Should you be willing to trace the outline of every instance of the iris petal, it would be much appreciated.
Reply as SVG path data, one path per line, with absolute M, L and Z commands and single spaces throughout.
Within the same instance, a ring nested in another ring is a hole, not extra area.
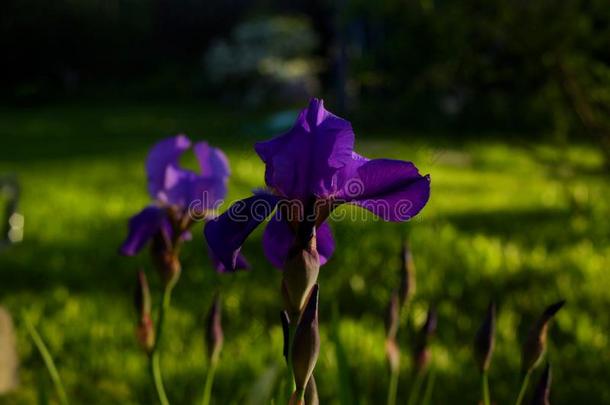
M 346 202 L 352 202 L 370 211 L 385 220 L 399 222 L 408 220 L 417 214 L 427 203 L 430 193 L 430 175 L 421 176 L 413 163 L 404 161 L 385 159 L 374 159 L 360 165 L 356 170 L 356 175 L 347 182 L 352 187 L 345 186 L 340 195 Z
M 207 178 L 223 179 L 229 176 L 230 172 L 228 159 L 224 153 L 220 149 L 209 146 L 207 142 L 199 142 L 194 145 L 193 149 L 194 153 L 198 160 L 201 171 L 201 176 Z
M 250 265 L 244 256 L 240 253 L 238 254 L 236 264 L 234 271 L 227 270 L 226 268 L 219 259 L 214 253 L 208 246 L 208 254 L 214 268 L 218 273 L 229 273 L 233 272 L 236 270 L 246 270 L 250 268 Z
M 148 183 L 148 189 L 149 193 L 153 199 L 157 199 L 159 194 L 164 188 L 166 171 L 168 166 L 178 167 L 178 162 L 182 153 L 190 147 L 191 143 L 189 139 L 184 135 L 177 135 L 177 136 L 165 139 L 155 144 L 148 154 L 146 162 L 146 167 Z
M 185 208 L 191 208 L 200 212 L 212 209 L 216 209 L 226 195 L 227 189 L 227 183 L 226 179 L 220 178 L 210 178 L 202 177 L 190 171 L 178 168 L 174 166 L 169 166 L 166 171 L 164 187 L 163 191 L 159 192 L 158 199 L 163 202 Z
M 239 201 L 234 204 L 224 213 L 218 217 L 211 220 L 205 225 L 204 234 L 211 249 L 228 271 L 234 271 L 237 266 L 238 255 L 242 245 L 251 232 L 272 213 L 279 200 L 277 196 L 266 194 L 259 194 Z
M 327 196 L 332 189 L 334 176 L 338 170 L 350 162 L 354 143 L 354 134 L 350 123 L 325 110 L 321 100 L 312 99 L 308 107 L 301 112 L 293 128 L 285 134 L 271 140 L 257 143 L 254 148 L 266 165 L 265 179 L 268 186 L 277 190 L 286 197 L 293 198 L 306 199 L 311 196 Z
M 127 238 L 120 247 L 120 254 L 128 256 L 132 256 L 138 253 L 151 238 L 160 230 L 162 226 L 166 226 L 167 219 L 165 211 L 158 207 L 154 206 L 148 206 L 139 213 L 130 218 L 128 226 L 129 230 Z
M 274 215 L 267 225 L 263 237 L 263 247 L 266 258 L 270 261 L 273 266 L 281 269 L 284 265 L 295 239 L 295 235 L 289 224 L 284 220 L 278 217 L 278 215 Z M 316 229 L 316 236 L 317 248 L 321 265 L 325 264 L 332 255 L 335 247 L 330 227 L 325 221 Z

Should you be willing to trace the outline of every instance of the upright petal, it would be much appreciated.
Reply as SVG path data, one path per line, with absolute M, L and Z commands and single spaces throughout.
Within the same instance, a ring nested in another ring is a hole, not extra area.
M 280 269 L 283 267 L 289 252 L 295 240 L 296 236 L 289 224 L 277 215 L 274 215 L 267 225 L 263 237 L 263 249 L 266 257 L 273 266 Z M 316 237 L 317 248 L 320 260 L 320 265 L 325 264 L 332 255 L 334 251 L 334 241 L 330 227 L 325 221 L 317 228 Z
M 203 212 L 206 210 L 217 208 L 220 204 L 225 196 L 227 191 L 226 178 L 208 178 L 200 176 L 191 171 L 183 169 L 171 165 L 166 169 L 165 181 L 163 190 L 158 193 L 158 199 L 163 202 L 183 208 L 191 208 Z
M 165 139 L 155 144 L 148 154 L 146 162 L 146 167 L 148 183 L 148 189 L 149 193 L 153 199 L 157 199 L 159 192 L 163 190 L 166 172 L 167 167 L 171 165 L 178 167 L 178 162 L 181 154 L 191 146 L 190 140 L 184 135 L 177 135 L 177 136 Z
M 265 179 L 268 186 L 277 190 L 286 197 L 304 199 L 310 196 L 326 196 L 333 187 L 333 179 L 338 169 L 343 167 L 350 162 L 354 143 L 354 134 L 350 123 L 325 110 L 321 100 L 312 99 L 308 107 L 302 111 L 292 129 L 283 135 L 265 142 L 260 142 L 255 145 L 255 150 L 266 165 Z
M 277 196 L 266 194 L 259 194 L 237 202 L 230 207 L 227 211 L 218 217 L 209 221 L 204 228 L 204 233 L 209 246 L 227 270 L 234 271 L 237 267 L 238 255 L 242 245 L 251 232 L 273 212 L 279 200 Z
M 430 179 L 429 175 L 424 176 L 420 175 L 418 169 L 410 162 L 387 159 L 373 159 L 359 166 L 354 177 L 346 182 L 351 188 L 347 186 L 339 192 L 339 197 L 347 202 L 352 202 L 372 212 L 383 219 L 389 221 L 406 221 L 416 215 L 425 205 L 429 199 L 430 189 Z
M 229 162 L 223 151 L 217 148 L 209 146 L 207 142 L 199 142 L 194 145 L 194 151 L 200 166 L 202 176 L 208 178 L 213 178 L 224 179 L 230 175 Z
M 144 246 L 161 228 L 167 220 L 165 211 L 158 207 L 152 206 L 148 206 L 139 213 L 130 218 L 128 226 L 129 230 L 127 238 L 120 247 L 120 254 L 128 256 L 132 256 L 138 253 Z

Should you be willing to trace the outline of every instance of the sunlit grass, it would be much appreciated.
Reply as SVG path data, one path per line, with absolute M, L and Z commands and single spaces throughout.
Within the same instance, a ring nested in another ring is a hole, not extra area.
M 340 331 L 361 403 L 378 403 L 385 397 L 387 378 L 383 342 L 383 312 L 397 280 L 401 239 L 409 233 L 418 271 L 418 291 L 412 308 L 416 325 L 422 322 L 429 303 L 437 305 L 440 321 L 434 351 L 438 380 L 433 403 L 476 403 L 479 379 L 470 352 L 471 340 L 490 298 L 499 302 L 498 342 L 490 376 L 492 394 L 500 404 L 512 400 L 517 381 L 519 340 L 540 310 L 560 297 L 569 300 L 552 329 L 550 354 L 554 364 L 554 403 L 604 403 L 610 401 L 608 359 L 610 319 L 603 315 L 610 302 L 610 223 L 610 191 L 597 150 L 583 143 L 564 150 L 547 143 L 502 141 L 483 138 L 460 141 L 400 131 L 380 137 L 357 128 L 357 151 L 368 156 L 410 159 L 432 177 L 432 198 L 422 215 L 408 224 L 349 220 L 332 224 L 337 241 L 337 255 L 320 271 L 323 350 L 315 373 L 323 403 L 335 403 L 336 364 L 328 331 L 331 309 L 336 302 L 342 315 Z M 233 171 L 228 201 L 249 195 L 251 189 L 262 185 L 264 167 L 251 149 L 253 141 L 275 135 L 264 131 L 262 116 L 199 106 L 169 106 L 65 107 L 0 113 L 0 135 L 5 145 L 0 151 L 0 172 L 16 173 L 23 189 L 20 211 L 25 215 L 25 240 L 0 255 L 0 299 L 15 315 L 26 309 L 46 340 L 74 403 L 149 403 L 153 400 L 144 357 L 136 345 L 131 297 L 137 267 L 147 268 L 154 289 L 159 286 L 145 253 L 136 258 L 117 257 L 117 249 L 125 234 L 127 219 L 147 203 L 143 161 L 148 147 L 163 136 L 184 132 L 194 139 L 205 139 L 227 151 Z M 260 229 L 243 249 L 255 269 L 232 276 L 217 276 L 211 269 L 198 224 L 184 254 L 184 272 L 175 293 L 162 355 L 169 394 L 177 403 L 193 403 L 201 393 L 206 364 L 202 320 L 215 291 L 220 290 L 224 298 L 225 346 L 214 389 L 217 403 L 241 403 L 260 374 L 281 363 L 279 274 L 267 264 L 260 250 Z M 22 361 L 20 389 L 0 403 L 34 403 L 43 366 L 18 321 L 19 349 Z M 398 399 L 405 401 L 410 378 L 410 363 L 403 357 Z M 403 333 L 401 342 L 405 357 L 410 351 Z

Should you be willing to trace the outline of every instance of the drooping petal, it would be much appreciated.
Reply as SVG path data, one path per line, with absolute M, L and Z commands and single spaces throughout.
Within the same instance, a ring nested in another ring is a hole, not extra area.
M 165 211 L 158 207 L 152 206 L 148 206 L 139 213 L 130 218 L 128 226 L 129 230 L 127 238 L 120 247 L 120 254 L 128 256 L 132 256 L 138 253 L 153 236 L 164 226 L 167 219 Z
M 182 153 L 190 147 L 191 143 L 189 139 L 184 135 L 178 135 L 176 136 L 162 140 L 153 146 L 148 155 L 146 161 L 146 167 L 149 193 L 153 199 L 157 199 L 159 192 L 163 190 L 164 186 L 167 167 L 171 165 L 178 168 L 178 162 Z
M 325 221 L 317 228 L 316 232 L 317 244 L 317 248 L 320 258 L 320 264 L 323 265 L 330 259 L 334 252 L 335 248 L 335 243 L 330 226 Z
M 305 199 L 311 196 L 327 196 L 333 188 L 333 178 L 337 171 L 350 162 L 354 141 L 354 133 L 349 122 L 332 114 L 324 109 L 322 100 L 312 99 L 308 107 L 301 112 L 293 128 L 285 134 L 271 140 L 257 143 L 254 148 L 266 166 L 265 178 L 267 185 L 289 198 Z
M 273 212 L 279 200 L 277 196 L 266 194 L 258 194 L 235 203 L 224 213 L 218 217 L 211 220 L 207 223 L 204 229 L 204 233 L 210 248 L 218 258 L 228 271 L 234 271 L 237 267 L 238 255 L 242 245 L 251 232 Z
M 296 236 L 288 222 L 282 219 L 278 215 L 274 215 L 267 225 L 263 235 L 263 249 L 266 257 L 273 266 L 280 269 L 283 267 Z M 334 242 L 330 228 L 327 223 L 323 223 L 316 229 L 316 236 L 317 248 L 320 260 L 320 265 L 324 265 L 332 255 L 334 251 Z
M 218 258 L 208 246 L 208 254 L 210 259 L 212 263 L 213 268 L 219 273 L 229 273 L 233 272 L 237 270 L 246 270 L 250 269 L 250 265 L 244 256 L 240 253 L 238 253 L 235 270 L 231 271 L 226 269 L 226 268 Z
M 406 221 L 416 215 L 425 205 L 429 199 L 430 189 L 430 175 L 421 176 L 413 163 L 404 161 L 385 159 L 374 159 L 360 165 L 356 170 L 356 176 L 346 182 L 353 188 L 344 187 L 339 194 L 340 198 L 347 202 L 352 202 L 372 212 L 383 219 L 389 221 Z
M 201 176 L 207 178 L 211 178 L 224 179 L 230 175 L 229 162 L 224 152 L 217 148 L 209 146 L 207 142 L 199 142 L 195 144 L 193 149 L 199 163 L 201 171 Z
M 263 236 L 263 249 L 265 256 L 274 267 L 281 269 L 285 262 L 290 249 L 294 241 L 295 236 L 289 224 L 284 220 L 278 218 L 278 215 L 273 215 L 266 227 Z

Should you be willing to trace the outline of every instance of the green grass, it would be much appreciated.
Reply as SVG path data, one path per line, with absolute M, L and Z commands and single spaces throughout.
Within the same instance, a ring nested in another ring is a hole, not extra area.
M 341 314 L 339 330 L 359 404 L 384 403 L 388 378 L 384 356 L 383 316 L 385 306 L 398 281 L 400 238 L 409 233 L 418 271 L 418 288 L 412 312 L 416 324 L 421 325 L 430 302 L 439 309 L 439 327 L 432 349 L 437 380 L 431 403 L 477 403 L 481 386 L 469 347 L 490 298 L 497 300 L 499 311 L 497 343 L 490 373 L 491 396 L 498 403 L 513 403 L 518 388 L 519 346 L 531 322 L 547 304 L 564 297 L 568 302 L 551 328 L 549 355 L 553 364 L 553 404 L 610 403 L 610 344 L 608 340 L 610 296 L 610 184 L 601 169 L 601 155 L 587 143 L 561 148 L 549 144 L 485 137 L 459 139 L 397 131 L 386 133 L 356 127 L 356 150 L 368 156 L 410 159 L 433 178 L 431 202 L 417 219 L 407 224 L 383 223 L 369 215 L 367 220 L 332 223 L 337 243 L 336 255 L 320 273 L 322 349 L 315 375 L 323 404 L 338 403 L 339 392 L 336 359 L 330 333 L 333 306 L 337 305 Z M 29 313 L 52 353 L 73 404 L 148 404 L 154 401 L 145 359 L 135 343 L 132 293 L 138 267 L 147 269 L 157 304 L 159 283 L 145 252 L 136 258 L 118 257 L 117 248 L 125 235 L 127 218 L 148 202 L 143 165 L 147 150 L 157 139 L 183 131 L 194 139 L 205 139 L 227 151 L 232 168 L 229 200 L 249 195 L 250 190 L 263 184 L 263 166 L 252 150 L 253 141 L 274 135 L 261 128 L 261 114 L 224 110 L 206 105 L 121 105 L 56 107 L 0 111 L 0 173 L 16 173 L 22 185 L 21 211 L 25 216 L 25 240 L 0 254 L 0 301 L 17 317 L 21 386 L 16 392 L 0 398 L 0 404 L 35 404 L 41 383 L 54 399 L 43 364 L 18 316 L 23 309 Z M 209 265 L 199 223 L 183 256 L 184 273 L 175 290 L 162 356 L 168 394 L 175 404 L 195 404 L 202 392 L 206 366 L 202 319 L 218 289 L 224 298 L 225 343 L 213 393 L 215 404 L 243 403 L 258 379 L 282 371 L 279 286 L 280 274 L 266 263 L 261 251 L 259 229 L 243 248 L 255 269 L 235 275 L 216 275 Z M 402 334 L 403 359 L 397 402 L 405 403 L 411 379 L 406 336 Z

